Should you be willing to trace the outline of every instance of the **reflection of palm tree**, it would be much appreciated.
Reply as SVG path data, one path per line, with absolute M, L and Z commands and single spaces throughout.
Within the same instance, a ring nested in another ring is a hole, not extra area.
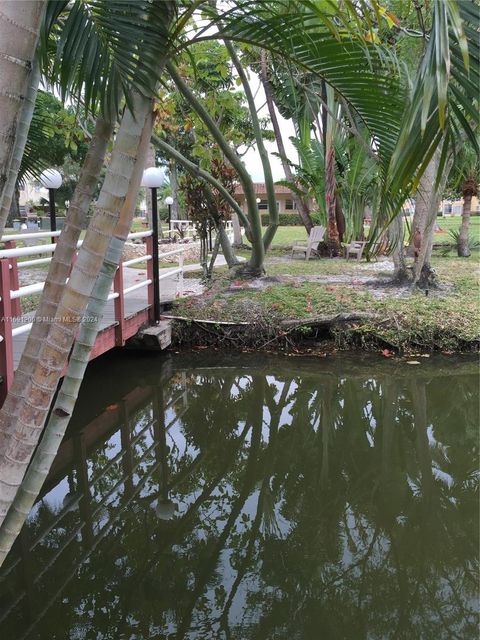
M 228 620 L 229 612 L 239 587 L 244 578 L 252 557 L 255 545 L 258 541 L 262 522 L 264 523 L 264 534 L 271 535 L 279 535 L 279 529 L 276 523 L 275 504 L 274 499 L 267 499 L 267 495 L 272 498 L 270 482 L 275 458 L 276 438 L 282 413 L 291 388 L 291 383 L 284 382 L 278 403 L 274 403 L 272 389 L 266 389 L 265 402 L 270 412 L 269 435 L 269 443 L 264 455 L 265 461 L 263 467 L 263 478 L 258 496 L 256 514 L 248 534 L 248 544 L 243 558 L 238 569 L 236 577 L 220 617 L 221 627 L 229 638 L 230 634 Z

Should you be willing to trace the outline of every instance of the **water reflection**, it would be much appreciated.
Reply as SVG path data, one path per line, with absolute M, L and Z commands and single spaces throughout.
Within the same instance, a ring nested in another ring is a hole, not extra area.
M 259 639 L 465 639 L 477 637 L 477 473 L 478 377 L 475 365 L 440 361 L 417 370 L 392 364 L 359 364 L 356 360 L 327 362 L 297 359 L 226 360 L 181 359 L 119 359 L 114 376 L 100 364 L 92 369 L 82 392 L 83 412 L 76 414 L 43 492 L 4 567 L 0 589 L 1 638 L 72 638 Z

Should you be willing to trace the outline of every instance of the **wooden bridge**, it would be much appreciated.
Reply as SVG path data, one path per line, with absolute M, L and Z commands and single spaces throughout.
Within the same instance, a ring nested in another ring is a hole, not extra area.
M 128 240 L 142 240 L 146 245 L 146 255 L 121 262 L 117 270 L 91 357 L 93 359 L 116 347 L 122 347 L 128 339 L 137 334 L 142 325 L 153 323 L 153 307 L 155 285 L 159 291 L 159 301 L 164 303 L 183 295 L 184 252 L 188 245 L 160 254 L 158 258 L 176 257 L 179 263 L 176 267 L 159 269 L 155 254 L 155 245 L 152 229 L 128 235 Z M 20 275 L 23 269 L 43 267 L 51 261 L 59 231 L 48 231 L 7 235 L 1 241 L 4 246 L 0 253 L 0 407 L 12 383 L 15 370 L 20 360 L 32 324 L 35 320 L 35 310 L 22 314 L 22 299 L 42 292 L 45 282 L 37 282 L 20 286 Z M 131 268 L 142 263 L 146 263 L 146 270 Z M 17 246 L 18 242 L 27 246 Z

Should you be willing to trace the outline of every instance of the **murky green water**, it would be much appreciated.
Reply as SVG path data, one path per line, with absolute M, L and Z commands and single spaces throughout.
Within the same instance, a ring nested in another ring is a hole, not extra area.
M 223 639 L 227 640 L 408 639 L 477 639 L 478 459 L 478 374 L 472 361 L 421 359 L 417 366 L 357 358 L 328 360 L 217 356 L 203 352 L 196 357 L 117 357 L 92 366 L 83 389 L 80 405 L 43 492 L 2 571 L 0 586 L 0 638 L 5 639 Z

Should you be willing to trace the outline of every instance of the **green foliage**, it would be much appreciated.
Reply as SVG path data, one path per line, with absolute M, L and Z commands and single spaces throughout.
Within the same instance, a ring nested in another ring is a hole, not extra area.
M 281 213 L 278 215 L 279 221 L 279 226 L 302 226 L 302 221 L 299 215 L 294 213 Z M 311 213 L 311 217 L 314 224 L 318 225 L 322 224 L 322 214 L 313 212 L 315 213 Z M 261 221 L 263 226 L 268 226 L 269 222 L 270 222 L 268 214 L 261 214 Z
M 187 217 L 194 222 L 202 237 L 206 237 L 208 227 L 211 221 L 217 222 L 228 220 L 231 215 L 231 206 L 217 190 L 212 188 L 203 181 L 197 179 L 186 173 L 182 177 L 179 185 L 184 195 Z M 211 173 L 227 190 L 233 196 L 235 191 L 236 181 L 236 172 L 226 163 L 214 159 L 211 163 Z
M 75 114 L 71 108 L 65 109 L 57 98 L 49 92 L 39 91 L 37 97 L 18 178 L 20 182 L 26 177 L 37 177 L 45 168 L 53 166 L 61 167 L 67 158 L 74 158 L 81 163 L 88 149 L 87 136 L 82 128 L 78 126 Z
M 95 112 L 99 107 L 107 119 L 113 118 L 118 112 L 124 96 L 129 100 L 130 90 L 136 89 L 153 96 L 162 68 L 159 62 L 169 51 L 171 46 L 170 29 L 176 5 L 173 1 L 151 2 L 147 0 L 136 0 L 132 3 L 121 0 L 75 0 L 71 2 L 61 1 L 47 3 L 41 39 L 44 68 L 50 82 L 58 87 L 63 100 L 69 95 L 75 100 L 84 103 L 87 109 Z

